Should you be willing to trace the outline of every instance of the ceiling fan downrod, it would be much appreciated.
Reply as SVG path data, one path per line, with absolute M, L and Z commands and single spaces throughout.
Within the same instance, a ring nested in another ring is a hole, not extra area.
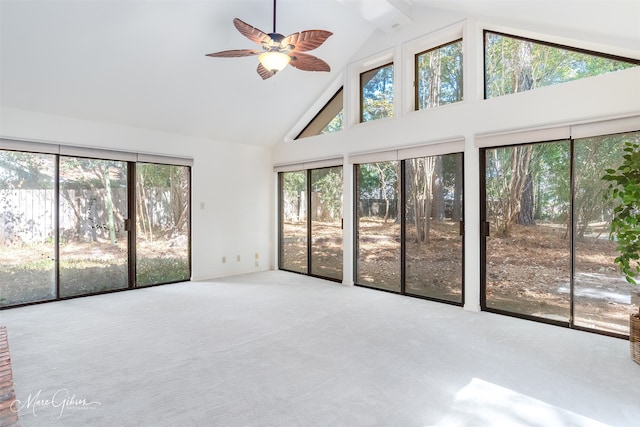
M 273 33 L 276 33 L 276 0 L 274 0 L 273 3 Z

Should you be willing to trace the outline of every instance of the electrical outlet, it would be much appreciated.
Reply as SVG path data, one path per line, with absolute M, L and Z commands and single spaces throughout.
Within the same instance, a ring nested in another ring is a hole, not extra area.
M 259 254 L 257 251 L 255 254 L 255 260 L 258 260 L 259 258 Z
M 226 256 L 223 256 L 222 259 L 222 263 L 226 263 Z
M 239 255 L 237 255 L 236 260 L 239 262 L 241 260 L 241 256 Z
M 255 267 L 259 267 L 259 262 L 257 259 L 255 262 Z

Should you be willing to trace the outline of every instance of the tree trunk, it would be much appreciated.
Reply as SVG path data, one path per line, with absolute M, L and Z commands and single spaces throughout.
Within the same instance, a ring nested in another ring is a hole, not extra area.
M 520 199 L 520 209 L 518 216 L 517 223 L 523 225 L 535 225 L 534 212 L 534 202 L 533 181 L 531 176 L 531 172 L 529 171 L 526 176 L 523 190 L 522 195 Z
M 455 160 L 455 167 L 454 190 L 452 212 L 452 221 L 462 221 L 462 208 L 463 186 L 463 155 L 456 155 Z
M 428 244 L 430 241 L 430 232 L 432 209 L 432 202 L 431 197 L 433 193 L 433 178 L 435 167 L 435 157 L 423 157 L 424 173 L 423 192 L 422 196 L 424 205 L 424 222 L 423 241 Z
M 411 186 L 410 190 L 411 196 L 411 200 L 413 207 L 414 224 L 416 237 L 416 243 L 420 244 L 422 242 L 421 233 L 422 228 L 420 207 L 420 199 L 418 195 L 419 183 L 419 165 L 417 159 L 409 159 L 411 160 L 406 164 L 409 165 L 409 175 L 411 178 Z
M 109 166 L 105 164 L 104 178 L 106 197 L 106 201 L 108 221 L 109 236 L 112 245 L 116 245 L 115 225 L 114 221 L 113 208 L 113 202 L 110 179 Z
M 432 215 L 434 221 L 440 221 L 444 220 L 445 216 L 444 190 L 443 175 L 443 161 L 442 156 L 435 156 L 434 161 L 434 171 L 432 175 L 432 188 L 433 202 Z
M 437 107 L 440 103 L 440 97 L 441 75 L 441 53 L 440 49 L 435 49 L 437 50 L 431 52 L 430 56 L 429 73 L 430 77 L 429 82 L 429 107 Z
M 511 154 L 511 178 L 509 181 L 507 196 L 508 195 L 506 210 L 507 213 L 504 228 L 505 235 L 510 235 L 510 231 L 512 226 L 515 222 L 520 212 L 522 195 L 526 179 L 528 173 L 531 156 L 533 149 L 531 145 L 514 147 Z

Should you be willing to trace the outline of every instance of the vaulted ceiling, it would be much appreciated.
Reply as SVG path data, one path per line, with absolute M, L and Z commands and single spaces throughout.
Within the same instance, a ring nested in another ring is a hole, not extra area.
M 640 2 L 619 0 L 598 1 L 580 0 L 512 0 L 508 1 L 470 0 L 280 0 L 277 4 L 277 31 L 284 34 L 310 29 L 324 29 L 335 33 L 324 45 L 312 52 L 328 62 L 332 68 L 331 73 L 310 73 L 288 67 L 273 78 L 263 81 L 256 72 L 257 58 L 209 58 L 204 54 L 229 49 L 253 48 L 252 43 L 237 32 L 232 23 L 236 17 L 266 32 L 271 32 L 273 1 L 269 0 L 79 1 L 0 1 L 0 103 L 7 107 L 239 143 L 269 145 L 282 141 L 283 137 L 345 68 L 369 38 L 419 24 L 419 17 L 442 11 L 467 16 L 483 16 L 536 24 L 543 28 L 568 28 L 579 38 L 584 35 L 633 49 L 640 45 Z

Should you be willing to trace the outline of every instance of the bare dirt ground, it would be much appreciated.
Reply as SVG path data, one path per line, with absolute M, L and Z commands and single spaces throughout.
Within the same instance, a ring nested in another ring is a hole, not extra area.
M 563 228 L 545 225 L 531 226 L 516 225 L 510 237 L 488 237 L 487 242 L 487 307 L 510 312 L 569 322 L 569 298 L 571 276 L 570 245 Z M 574 323 L 580 326 L 627 334 L 629 314 L 639 309 L 630 303 L 631 291 L 639 292 L 624 281 L 613 261 L 616 255 L 615 244 L 601 235 L 590 235 L 583 240 L 575 242 Z M 407 235 L 406 293 L 459 302 L 462 296 L 462 240 L 458 234 L 458 224 L 450 222 L 433 223 L 429 244 L 418 244 L 409 228 Z M 400 292 L 400 226 L 392 221 L 385 222 L 379 218 L 360 218 L 357 283 L 387 290 Z M 284 252 L 287 268 L 296 271 L 304 271 L 306 264 L 306 226 L 298 224 L 286 224 Z M 329 231 L 316 228 L 318 241 L 323 243 L 314 247 L 314 257 L 337 275 L 342 258 L 340 233 L 335 228 Z
M 563 321 L 569 321 L 571 268 L 570 259 L 570 243 L 566 237 L 564 229 L 547 225 L 527 226 L 515 225 L 510 237 L 499 238 L 491 237 L 487 239 L 487 306 L 512 312 Z M 602 236 L 590 235 L 576 242 L 574 293 L 574 324 L 585 327 L 594 327 L 615 332 L 628 333 L 629 314 L 639 309 L 631 304 L 631 292 L 635 290 L 622 277 L 613 261 L 616 257 L 615 244 Z

